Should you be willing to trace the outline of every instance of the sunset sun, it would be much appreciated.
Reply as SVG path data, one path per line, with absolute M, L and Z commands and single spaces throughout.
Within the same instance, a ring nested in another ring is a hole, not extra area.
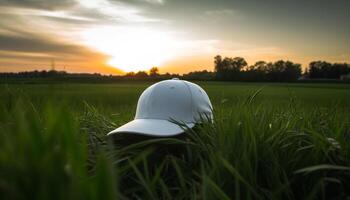
M 146 70 L 154 66 L 158 66 L 172 57 L 176 56 L 177 53 L 176 40 L 172 37 L 168 33 L 145 28 L 125 27 L 120 27 L 116 28 L 108 26 L 104 26 L 87 30 L 83 33 L 84 41 L 88 46 L 109 56 L 108 64 L 125 72 L 133 71 Z

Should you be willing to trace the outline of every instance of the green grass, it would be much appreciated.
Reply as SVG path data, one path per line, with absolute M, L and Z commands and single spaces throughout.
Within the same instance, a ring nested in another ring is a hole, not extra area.
M 198 126 L 181 137 L 173 138 L 143 138 L 120 135 L 113 138 L 106 138 L 106 133 L 133 118 L 138 97 L 143 90 L 152 83 L 139 83 L 101 84 L 20 84 L 0 85 L 0 199 L 251 199 L 347 199 L 350 195 L 350 85 L 332 84 L 308 84 L 208 83 L 199 83 L 207 92 L 212 101 L 214 108 L 215 123 Z M 259 94 L 254 95 L 260 89 Z

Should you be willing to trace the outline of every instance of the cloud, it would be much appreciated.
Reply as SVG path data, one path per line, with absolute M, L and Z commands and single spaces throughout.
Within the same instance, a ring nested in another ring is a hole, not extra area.
M 52 19 L 63 20 L 67 22 L 82 22 L 80 23 L 87 22 L 92 22 L 96 20 L 90 16 L 88 16 L 78 15 L 73 12 L 69 10 L 62 10 L 52 11 L 37 9 L 31 8 L 13 7 L 9 7 L 3 8 L 5 7 L 0 7 L 1 13 L 1 15 L 5 15 L 17 18 L 22 17 L 39 17 L 43 18 Z
M 221 10 L 208 10 L 204 12 L 206 14 L 204 15 L 213 16 L 222 16 L 227 15 L 225 16 L 229 15 L 230 16 L 234 14 L 235 12 L 234 10 L 230 9 L 223 9 Z
M 53 7 L 60 5 L 66 5 L 66 10 L 46 10 L 34 4 L 42 1 L 35 1 L 31 7 L 25 1 L 22 6 L 16 7 L 22 1 L 16 0 L 8 4 L 3 2 L 0 5 L 1 16 L 0 25 L 0 29 L 1 37 L 4 38 L 8 33 L 9 41 L 24 45 L 24 49 L 28 48 L 33 45 L 33 47 L 44 47 L 47 43 L 47 38 L 58 43 L 70 43 L 73 45 L 81 45 L 81 33 L 100 25 L 106 24 L 116 26 L 128 24 L 141 24 L 158 22 L 158 20 L 142 16 L 139 9 L 120 2 L 111 2 L 107 0 L 79 0 L 71 7 L 68 6 L 70 1 L 66 0 L 58 5 L 50 1 Z M 0 51 L 6 47 L 0 46 Z M 13 38 L 13 34 L 20 37 Z M 23 39 L 23 35 L 29 36 Z M 5 46 L 9 49 L 10 45 Z M 35 41 L 35 44 L 29 42 Z M 32 40 L 27 40 L 31 37 Z M 41 41 L 42 38 L 46 41 Z
M 40 21 L 47 20 L 57 21 L 61 23 L 75 24 L 104 23 L 139 23 L 156 22 L 162 20 L 143 16 L 141 13 L 141 9 L 136 6 L 133 6 L 125 2 L 120 1 L 100 0 L 66 0 L 60 1 L 48 0 L 50 1 L 42 0 L 22 1 L 18 0 L 12 1 L 6 0 L 8 1 L 0 2 L 0 15 L 11 15 L 16 18 L 21 17 L 36 17 L 36 21 L 40 17 Z M 164 1 L 158 0 L 148 0 L 151 2 L 157 2 L 161 3 Z M 33 19 L 31 23 L 36 23 Z
M 231 9 L 225 8 L 226 9 L 209 10 L 205 10 L 201 16 L 200 14 L 200 19 L 206 22 L 216 23 L 220 22 L 224 22 L 229 24 L 236 23 L 239 21 L 242 21 L 244 14 L 238 10 Z
M 164 4 L 164 0 L 141 0 L 139 1 L 143 1 L 148 3 L 157 4 Z
M 122 73 L 107 64 L 109 56 L 101 52 L 97 52 L 93 47 L 89 47 L 83 44 L 81 40 L 81 33 L 86 31 L 96 26 L 105 24 L 110 25 L 117 26 L 128 24 L 155 22 L 157 20 L 142 16 L 139 9 L 120 2 L 112 2 L 105 0 L 94 1 L 82 0 L 73 2 L 65 1 L 60 3 L 50 2 L 46 2 L 36 1 L 32 4 L 16 0 L 12 2 L 0 2 L 0 71 L 14 71 L 31 69 L 34 66 L 47 69 L 51 58 L 53 58 L 62 65 L 70 66 L 69 70 L 74 71 L 87 71 L 91 72 L 98 71 L 104 73 Z
M 59 10 L 68 8 L 73 6 L 77 3 L 76 2 L 75 0 L 4 0 L 0 1 L 0 6 L 8 6 L 13 7 L 30 8 L 41 9 L 50 10 Z
M 36 52 L 57 53 L 65 53 L 67 54 L 78 53 L 79 51 L 74 45 L 64 44 L 48 40 L 49 39 L 30 36 L 31 37 L 20 36 L 8 35 L 0 34 L 0 46 L 1 50 L 9 51 L 30 52 Z
M 29 33 L 28 37 L 24 35 L 11 35 L 9 34 L 5 35 L 0 32 L 0 71 L 17 71 L 39 69 L 49 69 L 51 59 L 54 58 L 61 71 L 61 67 L 65 66 L 67 70 L 78 72 L 93 72 L 97 71 L 108 74 L 111 73 L 122 73 L 110 67 L 106 63 L 108 56 L 79 45 L 64 43 L 40 36 L 35 36 Z
M 6 58 L 15 60 L 22 59 L 26 60 L 31 59 L 35 60 L 46 58 L 57 58 L 68 61 L 83 61 L 95 59 L 102 60 L 106 60 L 107 56 L 81 45 L 77 41 L 76 43 L 67 41 L 69 39 L 61 38 L 56 38 L 49 34 L 48 34 L 43 30 L 39 32 L 37 28 L 35 32 L 29 27 L 24 24 L 17 22 L 16 26 L 5 25 L 0 23 L 0 49 L 2 61 Z
M 157 20 L 142 16 L 140 13 L 141 13 L 140 9 L 134 6 L 130 6 L 129 4 L 122 2 L 118 1 L 98 0 L 100 1 L 92 0 L 79 0 L 79 8 L 77 8 L 81 11 L 89 11 L 89 15 L 94 13 L 98 13 L 99 16 L 103 16 L 104 19 L 108 19 L 117 21 L 118 22 L 148 22 L 157 21 Z
M 32 61 L 35 60 L 37 61 L 43 59 L 43 58 L 47 60 L 53 57 L 48 54 L 42 53 L 25 52 L 9 51 L 0 50 L 0 56 L 1 58 L 5 58 L 8 60 L 14 59 L 17 60 L 28 60 L 28 59 Z

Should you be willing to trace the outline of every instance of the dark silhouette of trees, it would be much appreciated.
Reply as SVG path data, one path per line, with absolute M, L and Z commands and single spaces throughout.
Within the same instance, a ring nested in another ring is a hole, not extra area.
M 222 57 L 219 55 L 218 55 L 214 57 L 214 70 L 216 74 L 216 79 L 219 80 L 225 80 L 226 78 L 225 72 L 227 72 L 228 71 L 226 67 L 226 66 L 223 65 L 222 61 Z
M 134 77 L 135 76 L 135 72 L 129 72 L 125 74 L 125 77 Z
M 215 78 L 215 74 L 216 73 L 212 72 L 206 70 L 202 70 L 204 71 L 199 71 L 189 72 L 188 74 L 184 74 L 183 77 L 184 79 L 189 80 L 201 80 L 205 81 L 214 80 Z
M 149 71 L 149 75 L 152 77 L 160 76 L 159 75 L 159 69 L 156 67 L 152 67 Z
M 280 60 L 274 63 L 267 63 L 264 61 L 258 61 L 253 65 L 248 67 L 248 65 L 244 58 L 239 57 L 231 58 L 223 58 L 218 54 L 214 59 L 216 78 L 217 80 L 230 81 L 282 81 L 296 81 L 300 77 L 302 72 L 300 64 L 296 64 L 290 61 L 286 61 Z
M 29 71 L 14 73 L 15 72 L 4 73 L 0 73 L 0 83 L 3 79 L 5 82 L 10 79 L 16 80 L 31 78 L 37 78 L 37 80 L 69 81 L 73 80 L 77 82 L 81 81 L 94 82 L 104 81 L 106 82 L 122 80 L 152 80 L 157 81 L 176 77 L 181 79 L 194 80 L 202 80 L 207 81 L 211 80 L 226 81 L 258 81 L 262 82 L 266 81 L 273 82 L 291 82 L 296 81 L 300 78 L 304 81 L 325 81 L 329 81 L 331 80 L 336 81 L 343 77 L 342 80 L 346 81 L 350 75 L 350 65 L 346 63 L 331 63 L 323 61 L 314 61 L 310 63 L 308 68 L 301 78 L 302 72 L 301 65 L 290 61 L 279 60 L 275 62 L 258 61 L 254 64 L 249 66 L 244 58 L 240 57 L 236 57 L 232 58 L 228 57 L 223 57 L 219 55 L 214 57 L 214 71 L 206 71 L 208 70 L 190 72 L 182 75 L 166 73 L 161 75 L 157 67 L 151 68 L 148 74 L 146 71 L 130 72 L 124 75 L 103 75 L 96 73 L 92 74 L 84 73 L 68 73 L 64 71 L 49 70 L 37 71 Z
M 264 61 L 257 61 L 255 64 L 248 67 L 246 71 L 242 71 L 241 81 L 260 81 L 283 82 L 288 82 L 295 81 L 300 77 L 302 72 L 300 64 L 296 64 L 290 61 L 286 61 L 280 60 L 274 63 L 271 62 L 267 63 Z
M 258 61 L 253 65 L 249 66 L 245 73 L 245 74 L 244 78 L 248 81 L 265 81 L 267 80 L 266 76 L 268 72 L 268 66 L 272 63 L 269 63 L 269 64 L 264 61 Z
M 144 78 L 148 77 L 148 76 L 147 72 L 143 71 L 139 71 L 133 76 L 139 78 Z
M 239 80 L 239 76 L 242 69 L 247 66 L 247 63 L 244 58 L 240 57 L 231 58 L 227 57 L 226 56 L 223 60 L 220 55 L 216 55 L 218 56 L 214 57 L 215 71 L 217 80 L 226 80 L 224 81 L 233 80 Z
M 308 75 L 309 73 L 309 78 L 327 78 L 327 74 L 331 67 L 331 63 L 330 63 L 323 61 L 314 61 L 309 64 L 309 68 Z
M 329 77 L 332 78 L 338 79 L 343 75 L 349 74 L 350 72 L 350 65 L 346 63 L 334 63 L 332 66 L 332 68 L 330 72 Z
M 267 66 L 266 80 L 268 81 L 281 82 L 288 81 L 286 82 L 296 81 L 301 75 L 302 71 L 301 66 L 300 64 L 296 64 L 290 61 L 286 61 L 280 60 L 276 62 L 272 64 L 273 63 L 268 63 Z
M 9 77 L 30 78 L 41 78 L 56 77 L 60 77 L 67 76 L 68 73 L 64 71 L 49 70 L 49 71 L 44 70 L 40 71 L 36 70 L 34 71 L 27 71 L 15 73 L 13 72 L 4 73 L 0 73 L 0 77 Z
M 336 63 L 332 64 L 324 61 L 314 61 L 309 64 L 309 67 L 307 73 L 309 77 L 309 78 L 318 79 L 339 79 L 341 75 L 349 74 L 350 72 L 350 68 L 349 64 L 345 63 Z

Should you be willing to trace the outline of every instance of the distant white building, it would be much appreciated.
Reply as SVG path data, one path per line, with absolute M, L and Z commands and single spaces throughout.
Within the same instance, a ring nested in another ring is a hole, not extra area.
M 350 79 L 350 72 L 349 74 L 343 75 L 340 76 L 340 80 L 347 81 L 349 81 Z
M 307 75 L 303 75 L 299 77 L 298 80 L 308 80 L 309 79 Z

